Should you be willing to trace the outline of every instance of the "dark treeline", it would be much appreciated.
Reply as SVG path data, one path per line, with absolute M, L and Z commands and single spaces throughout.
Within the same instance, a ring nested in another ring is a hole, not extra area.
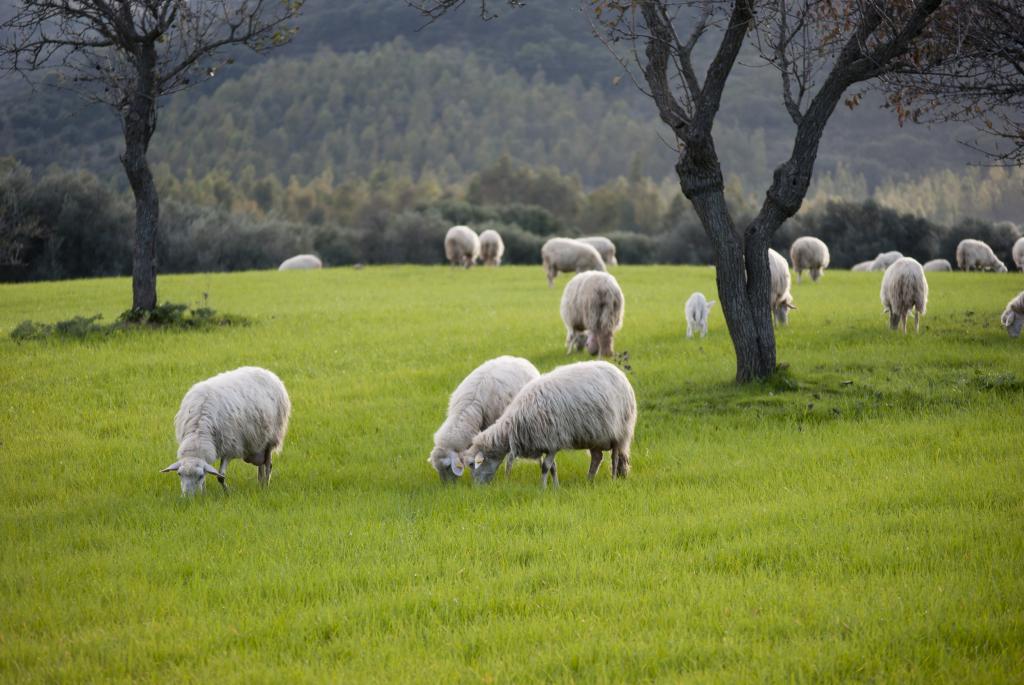
M 678 189 L 659 187 L 638 173 L 608 183 L 588 193 L 581 189 L 579 181 L 552 168 L 530 169 L 503 158 L 460 185 L 445 185 L 429 175 L 414 181 L 407 176 L 377 173 L 368 178 L 335 183 L 323 175 L 303 185 L 293 179 L 287 186 L 273 177 L 232 180 L 226 175 L 212 174 L 200 179 L 177 179 L 163 172 L 159 181 L 164 195 L 158 256 L 161 272 L 198 272 L 272 268 L 291 255 L 307 252 L 319 254 L 328 265 L 399 263 L 442 264 L 444 234 L 451 225 L 465 222 L 479 231 L 492 227 L 504 236 L 507 263 L 538 264 L 540 245 L 552 235 L 604 234 L 616 242 L 622 263 L 711 263 L 714 255 L 698 220 Z M 130 273 L 132 211 L 129 196 L 89 172 L 53 167 L 39 176 L 8 157 L 0 162 L 0 276 L 5 280 L 32 280 L 121 275 Z M 1021 233 L 1012 223 L 995 224 L 968 219 L 949 227 L 868 203 L 827 203 L 798 217 L 780 230 L 775 247 L 785 253 L 795 236 L 818 235 L 830 245 L 833 266 L 846 267 L 893 248 L 924 261 L 938 256 L 953 260 L 956 244 L 965 236 L 985 239 L 1009 265 L 1011 244 Z M 732 194 L 733 211 L 739 216 L 754 210 L 738 191 Z

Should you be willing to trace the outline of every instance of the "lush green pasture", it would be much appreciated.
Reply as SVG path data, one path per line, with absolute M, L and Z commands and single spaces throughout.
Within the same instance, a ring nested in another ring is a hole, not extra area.
M 1024 340 L 1011 341 L 997 324 L 1005 301 L 1024 287 L 1021 274 L 932 274 L 930 307 L 920 336 L 890 333 L 878 299 L 880 274 L 829 272 L 820 284 L 793 285 L 798 309 L 779 336 L 780 359 L 790 371 L 769 384 L 738 389 L 727 332 L 717 306 L 705 341 L 683 338 L 682 302 L 696 288 L 715 298 L 711 268 L 620 267 L 615 272 L 627 295 L 626 322 L 616 348 L 629 351 L 640 411 L 630 479 L 612 483 L 605 464 L 593 486 L 586 483 L 587 454 L 560 454 L 561 490 L 541 491 L 537 465 L 523 461 L 488 487 L 443 487 L 425 461 L 451 389 L 477 364 L 500 353 L 527 356 L 543 371 L 565 362 L 558 302 L 565 275 L 551 291 L 538 267 L 463 270 L 405 267 L 162 277 L 160 299 L 198 303 L 254 318 L 254 326 L 207 333 L 145 332 L 86 342 L 11 342 L 7 333 L 22 319 L 53 321 L 77 314 L 115 316 L 130 301 L 127 278 L 0 287 L 0 682 L 537 682 L 767 682 L 771 681 L 1020 682 L 1024 679 Z M 175 458 L 172 420 L 182 395 L 196 380 L 245 364 L 265 365 L 280 374 L 293 397 L 293 422 L 270 489 L 259 491 L 254 466 L 233 462 L 229 497 L 214 489 L 195 501 L 182 501 L 176 477 L 157 472 Z

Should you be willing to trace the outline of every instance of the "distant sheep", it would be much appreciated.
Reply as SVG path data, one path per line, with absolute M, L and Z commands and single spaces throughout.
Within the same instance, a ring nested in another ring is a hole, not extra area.
M 487 229 L 481 233 L 479 237 L 480 245 L 480 256 L 484 265 L 493 266 L 500 266 L 505 249 L 503 241 L 499 233 L 492 229 Z
M 990 246 L 982 241 L 974 239 L 964 239 L 958 245 L 956 251 L 956 258 L 958 266 L 961 270 L 970 271 L 978 270 L 985 271 L 993 271 L 999 273 L 1008 272 L 1005 264 L 997 258 Z
M 771 278 L 771 293 L 770 306 L 778 325 L 786 325 L 788 321 L 788 312 L 798 308 L 792 303 L 793 299 L 790 291 L 791 279 L 788 264 L 783 256 L 773 249 L 768 249 Z
M 802 271 L 808 269 L 813 282 L 818 281 L 823 272 L 829 265 L 830 257 L 827 245 L 817 237 L 803 236 L 794 241 L 790 250 L 790 255 L 794 271 L 796 271 L 798 284 L 802 281 Z
M 1012 249 L 1012 257 L 1014 262 L 1018 269 L 1024 271 L 1024 236 L 1015 242 Z
M 182 494 L 186 496 L 204 491 L 206 474 L 214 475 L 225 489 L 226 467 L 229 460 L 240 457 L 246 462 L 257 466 L 259 482 L 265 486 L 269 484 L 272 468 L 272 456 L 282 448 L 290 416 L 291 404 L 285 387 L 276 375 L 265 369 L 254 367 L 241 367 L 197 383 L 186 393 L 174 421 L 176 438 L 178 443 L 177 460 L 160 472 L 177 472 L 180 478 Z M 220 459 L 219 472 L 212 464 Z
M 1024 325 L 1024 290 L 1010 300 L 1001 316 L 1001 324 L 1012 338 L 1017 338 L 1020 334 L 1021 330 Z
M 509 356 L 502 356 L 483 363 L 471 372 L 456 388 L 449 400 L 447 417 L 434 435 L 434 447 L 428 459 L 443 482 L 452 482 L 464 472 L 466 452 L 475 436 L 482 430 L 493 424 L 520 390 L 529 382 L 539 377 L 537 369 L 526 359 Z
M 480 239 L 474 231 L 468 227 L 459 225 L 451 227 L 446 235 L 444 243 L 446 259 L 454 266 L 460 265 L 468 269 L 479 259 L 481 250 Z
M 282 262 L 278 269 L 279 271 L 294 270 L 300 270 L 321 269 L 323 266 L 322 261 L 314 255 L 310 254 L 303 254 L 291 257 Z
M 603 451 L 612 450 L 612 477 L 626 477 L 630 469 L 630 451 L 637 415 L 635 394 L 629 380 L 615 365 L 602 361 L 587 361 L 560 367 L 532 381 L 523 388 L 496 422 L 474 438 L 470 452 L 475 466 L 473 476 L 477 483 L 489 483 L 506 454 L 512 460 L 519 458 L 541 459 L 542 486 L 546 487 L 550 473 L 556 488 L 559 484 L 555 459 L 558 451 L 564 449 L 586 449 L 590 451 L 591 463 L 588 478 L 593 479 L 603 459 Z
M 708 326 L 708 320 L 709 312 L 716 301 L 707 301 L 704 295 L 699 292 L 695 292 L 688 299 L 685 305 L 685 315 L 687 324 L 686 335 L 687 338 L 692 338 L 695 332 L 699 332 L 701 337 L 706 337 Z
M 870 271 L 873 264 L 874 260 L 869 260 L 860 262 L 851 267 L 851 271 L 856 272 L 865 272 Z
M 559 272 L 607 271 L 605 265 L 598 251 L 592 246 L 573 239 L 561 238 L 552 238 L 545 242 L 541 250 L 542 262 L 546 272 L 549 287 L 553 286 L 554 280 Z
M 898 251 L 889 251 L 891 252 L 879 253 L 873 261 L 869 270 L 870 271 L 881 271 L 883 272 L 893 263 L 904 256 Z
M 952 271 L 953 267 L 949 261 L 945 259 L 934 259 L 926 262 L 923 266 L 923 270 L 926 272 L 935 272 Z
M 884 310 L 890 316 L 890 328 L 894 330 L 900 327 L 905 335 L 907 331 L 907 318 L 910 311 L 914 309 L 915 329 L 919 333 L 919 317 L 925 315 L 928 295 L 928 285 L 921 264 L 911 257 L 903 257 L 888 267 L 883 277 L 880 294 Z
M 606 266 L 618 266 L 616 255 L 616 245 L 609 239 L 602 236 L 594 236 L 592 237 L 586 237 L 578 238 L 579 241 L 590 245 L 596 249 L 601 256 Z
M 615 278 L 608 273 L 596 271 L 587 271 L 576 275 L 566 284 L 561 301 L 560 312 L 567 331 L 566 344 L 566 354 L 585 348 L 592 355 L 599 353 L 602 357 L 612 356 L 614 334 L 623 326 L 624 306 L 624 295 Z

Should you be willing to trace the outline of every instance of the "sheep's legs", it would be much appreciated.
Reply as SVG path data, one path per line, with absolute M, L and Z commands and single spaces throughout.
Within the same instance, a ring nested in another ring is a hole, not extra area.
M 692 325 L 688 322 L 687 324 L 686 335 L 687 338 L 692 338 L 693 336 L 693 332 L 691 326 Z
M 602 450 L 592 449 L 590 450 L 591 458 L 591 465 L 588 474 L 588 480 L 592 482 L 603 460 L 603 454 Z
M 226 468 L 228 461 L 226 457 L 222 457 L 220 461 L 219 467 L 219 471 L 221 475 L 217 477 L 218 481 L 223 488 L 224 492 L 228 492 L 228 488 L 226 484 Z
M 545 453 L 541 460 L 542 482 L 542 488 L 547 488 L 548 478 L 549 474 L 552 476 L 554 487 L 559 487 L 559 482 L 558 480 L 554 454 L 552 453 Z
M 920 313 L 919 311 L 915 309 L 914 313 L 915 317 L 915 331 L 918 335 L 920 333 L 919 322 Z
M 265 487 L 269 484 L 272 467 L 272 459 L 270 446 L 264 450 L 263 463 L 258 466 L 258 479 L 260 484 Z

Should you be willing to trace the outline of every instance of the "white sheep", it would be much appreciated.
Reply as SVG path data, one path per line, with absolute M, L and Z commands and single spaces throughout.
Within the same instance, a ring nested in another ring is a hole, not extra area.
M 688 299 L 685 305 L 685 315 L 687 324 L 686 335 L 687 338 L 692 338 L 695 332 L 699 332 L 701 337 L 706 337 L 708 326 L 708 317 L 711 309 L 715 302 L 706 300 L 706 297 L 700 292 L 695 292 Z
M 786 325 L 788 321 L 788 314 L 790 310 L 796 310 L 790 290 L 791 280 L 788 264 L 783 256 L 773 249 L 769 248 L 768 252 L 771 280 L 770 306 L 776 321 L 779 325 Z
M 637 415 L 635 394 L 629 380 L 615 365 L 602 361 L 587 361 L 560 367 L 528 383 L 513 400 L 495 423 L 474 438 L 470 451 L 475 467 L 473 476 L 477 483 L 488 483 L 507 454 L 510 461 L 519 458 L 541 459 L 542 486 L 546 487 L 549 473 L 558 487 L 558 480 L 555 459 L 557 452 L 564 449 L 590 450 L 591 462 L 588 478 L 593 479 L 603 459 L 603 451 L 612 450 L 612 477 L 625 477 L 630 469 L 630 451 Z
M 598 251 L 592 246 L 573 239 L 561 238 L 552 238 L 545 242 L 541 250 L 542 262 L 546 272 L 549 287 L 553 287 L 554 280 L 559 272 L 607 271 L 605 265 Z
M 259 482 L 266 487 L 271 478 L 272 458 L 282 447 L 290 417 L 291 405 L 285 386 L 277 376 L 268 370 L 256 367 L 242 367 L 194 384 L 185 395 L 174 420 L 176 438 L 178 443 L 177 460 L 160 472 L 177 472 L 180 478 L 182 494 L 187 496 L 205 490 L 205 474 L 214 475 L 225 489 L 226 467 L 229 460 L 239 458 L 258 467 Z M 216 459 L 220 459 L 219 470 L 212 466 Z
M 493 424 L 520 390 L 529 382 L 539 377 L 539 371 L 526 359 L 509 356 L 502 356 L 483 363 L 471 372 L 456 388 L 449 400 L 447 417 L 434 435 L 434 447 L 427 461 L 434 467 L 443 482 L 452 482 L 463 473 L 466 462 L 464 452 L 469 448 L 474 437 L 482 430 Z
M 1015 242 L 1012 249 L 1012 257 L 1014 262 L 1018 269 L 1024 271 L 1024 236 Z
M 956 258 L 958 266 L 961 270 L 971 271 L 975 270 L 992 271 L 999 273 L 1008 272 L 1005 264 L 997 258 L 990 246 L 982 241 L 974 239 L 964 239 L 958 245 L 956 251 Z
M 945 259 L 932 259 L 923 264 L 923 270 L 926 272 L 937 272 L 952 271 L 953 269 L 951 263 Z
M 279 271 L 294 270 L 298 270 L 321 269 L 323 265 L 321 260 L 313 254 L 301 254 L 289 258 L 282 262 L 278 269 Z
M 1021 292 L 1010 300 L 1001 316 L 1001 324 L 1012 338 L 1017 338 L 1020 334 L 1021 330 L 1024 325 L 1024 291 Z
M 850 270 L 854 272 L 865 272 L 870 271 L 873 264 L 874 260 L 869 260 L 860 262 L 852 266 Z
M 885 271 L 888 267 L 899 259 L 903 257 L 902 253 L 898 251 L 889 251 L 891 252 L 879 253 L 873 261 L 869 270 L 870 271 Z
M 587 271 L 576 275 L 566 284 L 560 304 L 561 317 L 566 328 L 566 354 L 586 348 L 591 355 L 598 354 L 605 358 L 613 354 L 614 334 L 623 326 L 624 310 L 624 295 L 615 278 L 608 273 L 596 271 Z
M 907 331 L 907 318 L 910 311 L 914 309 L 915 329 L 919 334 L 919 318 L 926 313 L 928 286 L 923 267 L 914 258 L 902 257 L 887 268 L 883 277 L 880 294 L 881 300 L 885 313 L 889 314 L 891 329 L 901 328 L 905 335 Z
M 467 226 L 460 225 L 451 227 L 446 234 L 444 245 L 446 258 L 452 266 L 460 265 L 468 269 L 479 259 L 481 246 L 479 238 L 475 232 Z
M 601 256 L 606 266 L 618 266 L 616 255 L 616 245 L 609 239 L 602 236 L 591 236 L 576 239 L 579 241 L 590 245 L 596 249 Z
M 795 240 L 791 246 L 790 255 L 794 271 L 796 271 L 798 284 L 802 281 L 802 273 L 805 269 L 809 270 L 812 281 L 816 282 L 830 263 L 830 255 L 827 245 L 821 240 L 815 237 L 804 236 Z
M 481 233 L 479 237 L 480 247 L 480 257 L 484 265 L 495 266 L 500 266 L 505 249 L 503 241 L 499 233 L 492 229 L 487 229 Z

